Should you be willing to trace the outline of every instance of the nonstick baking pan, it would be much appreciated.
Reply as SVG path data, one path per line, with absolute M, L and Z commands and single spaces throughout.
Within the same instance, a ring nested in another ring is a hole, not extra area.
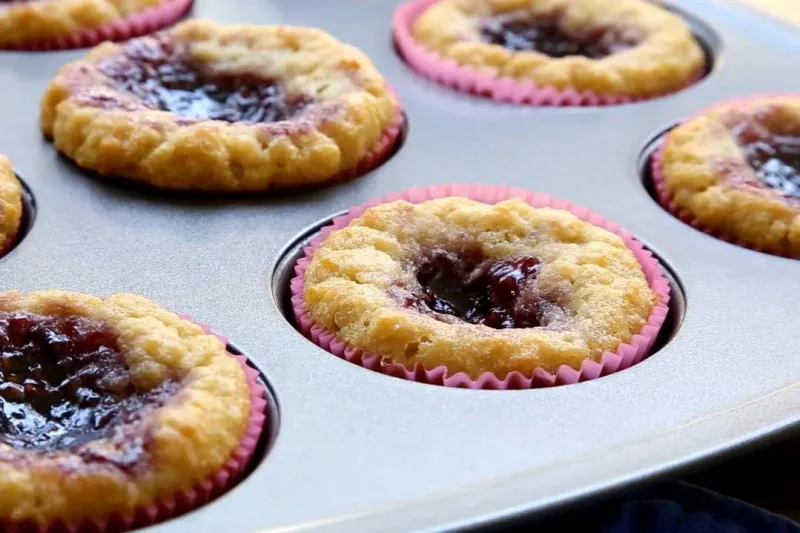
M 152 532 L 243 533 L 290 531 L 446 531 L 485 526 L 525 515 L 535 516 L 737 450 L 792 431 L 800 419 L 800 262 L 749 250 L 715 239 L 675 219 L 657 204 L 648 186 L 647 159 L 659 135 L 682 118 L 718 101 L 752 93 L 800 91 L 800 77 L 794 68 L 800 55 L 800 35 L 793 29 L 734 2 L 688 0 L 666 4 L 686 18 L 708 50 L 711 69 L 702 81 L 676 94 L 642 103 L 593 108 L 537 108 L 503 104 L 443 87 L 413 72 L 395 51 L 390 30 L 395 0 L 197 0 L 190 15 L 228 23 L 315 25 L 364 50 L 397 91 L 408 117 L 405 139 L 395 155 L 375 171 L 350 182 L 309 192 L 227 197 L 168 194 L 100 179 L 59 157 L 38 129 L 39 97 L 60 66 L 86 51 L 0 53 L 0 151 L 10 157 L 29 190 L 29 233 L 0 264 L 0 288 L 25 290 L 56 288 L 102 295 L 125 291 L 137 293 L 213 327 L 261 369 L 273 395 L 272 428 L 250 476 L 218 499 L 185 515 L 147 529 Z M 411 382 L 369 371 L 335 357 L 315 346 L 293 327 L 287 289 L 301 245 L 336 214 L 370 199 L 413 186 L 448 183 L 504 184 L 551 194 L 597 211 L 635 234 L 665 263 L 673 288 L 670 317 L 655 353 L 630 369 L 580 384 L 516 391 L 466 390 Z

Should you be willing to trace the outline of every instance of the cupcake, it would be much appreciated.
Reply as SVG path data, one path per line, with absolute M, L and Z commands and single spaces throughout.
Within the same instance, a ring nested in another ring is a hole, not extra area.
M 19 232 L 23 210 L 20 183 L 17 179 L 10 162 L 6 157 L 0 155 L 0 256 L 7 252 L 13 245 Z
M 524 103 L 566 105 L 612 104 L 655 97 L 681 89 L 698 78 L 705 68 L 705 56 L 687 24 L 678 16 L 651 2 L 640 0 L 620 0 L 616 2 L 588 0 L 412 0 L 399 8 L 395 16 L 394 30 L 399 49 L 411 66 L 425 75 L 450 86 L 502 100 Z
M 325 184 L 360 174 L 379 164 L 388 154 L 398 136 L 403 113 L 391 89 L 364 54 L 317 29 L 287 26 L 228 26 L 195 20 L 181 24 L 168 32 L 129 41 L 122 45 L 105 43 L 91 50 L 83 59 L 64 66 L 46 90 L 41 106 L 41 124 L 45 135 L 52 138 L 56 148 L 80 166 L 106 176 L 121 177 L 166 189 L 238 192 Z
M 244 469 L 252 453 L 264 421 L 264 390 L 242 363 L 227 353 L 219 338 L 138 296 L 121 294 L 104 299 L 58 291 L 42 291 L 25 295 L 15 292 L 0 293 L 0 410 L 3 422 L 0 437 L 0 522 L 9 529 L 101 531 L 145 525 L 202 503 L 231 484 Z
M 122 40 L 154 31 L 164 27 L 181 17 L 191 6 L 193 0 L 7 0 L 0 3 L 0 49 L 19 49 L 46 50 L 72 48 L 92 45 L 104 40 Z
M 597 216 L 542 195 L 491 187 L 466 187 L 445 192 L 436 189 L 416 191 L 368 208 L 356 208 L 330 226 L 299 263 L 293 286 L 295 311 L 301 329 L 326 348 L 366 366 L 398 375 L 414 379 L 447 384 L 454 375 L 459 386 L 532 387 L 540 376 L 549 384 L 590 378 L 635 363 L 649 349 L 666 313 L 668 288 L 658 263 L 634 240 Z
M 653 161 L 653 176 L 661 203 L 675 215 L 700 229 L 729 241 L 777 255 L 800 258 L 800 95 L 754 97 L 723 103 L 702 112 L 670 131 Z

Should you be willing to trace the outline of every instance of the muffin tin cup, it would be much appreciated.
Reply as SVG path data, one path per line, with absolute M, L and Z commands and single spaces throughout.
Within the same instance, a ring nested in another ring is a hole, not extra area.
M 704 76 L 705 66 L 683 86 L 673 91 L 641 97 L 612 94 L 602 94 L 591 91 L 581 91 L 536 85 L 533 81 L 520 81 L 508 76 L 499 78 L 490 74 L 478 71 L 470 66 L 460 65 L 451 59 L 444 58 L 417 43 L 411 33 L 411 28 L 418 17 L 430 6 L 440 0 L 411 0 L 397 7 L 392 22 L 393 34 L 398 49 L 405 60 L 416 72 L 441 84 L 463 92 L 484 96 L 500 102 L 546 106 L 611 106 L 658 98 L 684 89 L 700 80 Z
M 665 141 L 669 133 L 665 133 L 659 141 L 659 145 L 653 153 L 650 159 L 650 169 L 653 188 L 656 194 L 659 204 L 673 216 L 690 226 L 711 236 L 734 245 L 760 252 L 783 257 L 798 259 L 787 253 L 781 254 L 763 247 L 756 243 L 750 242 L 711 228 L 701 222 L 689 211 L 678 205 L 667 188 L 663 170 L 663 158 L 666 145 Z M 783 96 L 797 96 L 790 93 L 766 93 L 750 95 L 746 97 L 739 97 L 716 103 L 696 113 L 678 123 L 675 127 L 679 126 L 720 107 L 725 107 L 733 105 L 746 105 L 752 101 Z
M 23 51 L 53 51 L 89 47 L 104 41 L 121 41 L 154 32 L 171 24 L 187 13 L 193 4 L 193 0 L 164 0 L 159 4 L 132 15 L 124 19 L 113 21 L 94 28 L 84 29 L 67 35 L 30 42 L 1 46 L 0 49 Z
M 3 114 L 22 126 L 2 130 L 2 151 L 13 159 L 34 200 L 26 238 L 0 261 L 4 289 L 27 292 L 55 287 L 93 294 L 125 291 L 175 302 L 191 301 L 191 312 L 240 343 L 269 385 L 267 425 L 244 479 L 213 501 L 142 531 L 212 533 L 304 529 L 330 533 L 357 531 L 452 531 L 510 524 L 573 511 L 583 502 L 680 472 L 786 435 L 800 428 L 800 359 L 791 356 L 800 339 L 794 310 L 795 262 L 722 243 L 673 219 L 642 187 L 641 173 L 664 128 L 719 99 L 756 92 L 800 90 L 800 83 L 784 72 L 800 42 L 798 31 L 736 2 L 660 1 L 691 25 L 715 66 L 701 82 L 679 94 L 645 103 L 606 107 L 549 108 L 499 103 L 436 84 L 404 63 L 390 37 L 392 16 L 404 0 L 356 2 L 233 0 L 195 0 L 191 16 L 229 22 L 300 24 L 319 28 L 361 49 L 400 93 L 408 120 L 408 138 L 397 157 L 356 181 L 311 193 L 274 198 L 162 193 L 110 182 L 60 156 L 34 123 L 38 115 L 30 95 L 43 91 L 60 67 L 80 53 L 7 53 L 5 58 Z M 319 220 L 394 191 L 449 182 L 480 182 L 539 190 L 589 207 L 617 221 L 657 252 L 672 289 L 669 314 L 647 361 L 625 371 L 581 384 L 507 392 L 456 389 L 395 379 L 343 361 L 301 336 L 295 325 L 289 285 L 304 245 L 319 233 Z M 554 421 L 549 431 L 518 421 Z M 579 138 L 591 138 L 590 144 L 575 148 Z
M 614 373 L 638 363 L 648 354 L 667 316 L 670 297 L 670 286 L 660 265 L 651 253 L 629 233 L 600 215 L 566 201 L 520 189 L 501 186 L 455 184 L 451 185 L 413 188 L 362 204 L 335 218 L 304 249 L 304 255 L 295 266 L 295 276 L 291 281 L 291 303 L 299 329 L 318 346 L 343 359 L 380 373 L 409 380 L 444 386 L 474 389 L 525 389 L 575 383 Z M 626 343 L 620 344 L 614 352 L 606 352 L 596 361 L 586 358 L 578 369 L 563 364 L 553 373 L 540 368 L 528 375 L 516 371 L 501 377 L 487 371 L 475 379 L 462 372 L 450 373 L 444 365 L 426 369 L 419 361 L 412 367 L 389 361 L 377 354 L 366 353 L 337 338 L 335 334 L 316 324 L 306 310 L 304 297 L 305 273 L 315 251 L 332 231 L 345 227 L 369 208 L 378 204 L 401 200 L 416 203 L 451 196 L 459 196 L 490 204 L 514 198 L 520 198 L 535 207 L 547 207 L 566 210 L 583 220 L 620 236 L 639 262 L 650 287 L 657 295 L 658 300 L 651 310 L 645 326 Z
M 10 533 L 98 533 L 124 531 L 153 525 L 192 510 L 210 501 L 234 486 L 242 477 L 254 454 L 267 421 L 265 413 L 267 408 L 267 399 L 266 387 L 260 382 L 259 373 L 247 364 L 247 358 L 227 352 L 241 365 L 246 377 L 250 394 L 250 410 L 247 426 L 237 448 L 226 462 L 214 474 L 196 483 L 193 487 L 127 513 L 115 514 L 105 518 L 87 520 L 78 524 L 66 524 L 58 521 L 46 524 L 38 524 L 27 522 L 16 524 L 3 524 L 0 530 Z M 229 343 L 226 338 L 214 332 L 206 325 L 195 322 L 206 333 L 216 336 L 225 346 Z M 193 321 L 187 315 L 180 315 L 183 319 Z

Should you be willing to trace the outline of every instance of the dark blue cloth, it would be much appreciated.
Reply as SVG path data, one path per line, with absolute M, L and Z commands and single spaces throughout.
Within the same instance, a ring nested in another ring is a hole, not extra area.
M 544 522 L 524 524 L 505 530 L 509 533 L 562 531 L 573 533 L 800 533 L 800 525 L 780 516 L 741 501 L 723 496 L 682 482 L 670 482 L 636 492 L 628 493 L 623 497 L 599 503 L 591 507 L 569 510 Z
M 597 531 L 604 533 L 800 533 L 800 526 L 784 518 L 743 502 L 722 496 L 688 484 L 675 482 L 668 484 L 635 496 L 634 499 L 624 500 L 616 506 L 616 511 L 611 513 Z

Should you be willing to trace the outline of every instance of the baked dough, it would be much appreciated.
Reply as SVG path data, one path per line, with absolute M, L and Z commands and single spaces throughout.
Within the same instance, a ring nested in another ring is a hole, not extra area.
M 520 81 L 530 81 L 541 87 L 553 87 L 560 90 L 590 91 L 602 95 L 616 95 L 640 98 L 658 95 L 681 89 L 701 73 L 705 63 L 704 52 L 695 40 L 689 27 L 681 18 L 650 2 L 640 0 L 445 0 L 439 0 L 418 16 L 411 29 L 412 35 L 419 44 L 443 58 L 497 77 L 510 77 Z
M 733 241 L 749 244 L 768 252 L 800 258 L 800 96 L 763 97 L 718 105 L 674 128 L 666 137 L 660 162 L 663 190 L 676 208 L 707 229 Z
M 9 160 L 0 154 L 0 257 L 10 247 L 17 235 L 21 221 L 23 209 L 21 194 L 21 186 L 15 175 L 13 168 Z
M 52 138 L 57 149 L 85 168 L 110 176 L 119 176 L 167 189 L 218 191 L 253 191 L 324 183 L 357 166 L 399 119 L 399 104 L 381 76 L 362 52 L 338 41 L 319 29 L 287 26 L 233 26 L 192 19 L 167 32 L 132 40 L 125 44 L 104 43 L 90 51 L 85 58 L 65 66 L 46 90 L 40 110 L 43 133 Z
M 27 294 L 8 292 L 0 294 L 0 399 L 0 408 L 15 431 L 4 431 L 0 439 L 0 518 L 4 523 L 34 521 L 46 525 L 60 520 L 68 524 L 125 513 L 188 490 L 220 469 L 238 448 L 250 415 L 250 393 L 243 369 L 216 336 L 138 296 L 123 293 L 105 299 L 52 290 Z
M 128 17 L 160 4 L 163 0 L 39 0 L 27 2 L 0 2 L 0 46 L 18 45 L 67 36 L 81 31 L 99 27 Z
M 315 323 L 333 333 L 349 346 L 410 367 L 419 361 L 428 369 L 444 364 L 451 373 L 464 372 L 473 378 L 490 371 L 501 379 L 513 370 L 528 375 L 539 367 L 553 373 L 562 363 L 578 369 L 585 358 L 599 360 L 603 353 L 627 341 L 645 325 L 657 297 L 649 286 L 635 257 L 618 236 L 581 220 L 565 210 L 532 207 L 518 198 L 489 205 L 457 196 L 413 204 L 401 200 L 372 207 L 344 228 L 332 232 L 314 253 L 305 274 L 305 310 Z M 463 302 L 464 294 L 473 301 Z

